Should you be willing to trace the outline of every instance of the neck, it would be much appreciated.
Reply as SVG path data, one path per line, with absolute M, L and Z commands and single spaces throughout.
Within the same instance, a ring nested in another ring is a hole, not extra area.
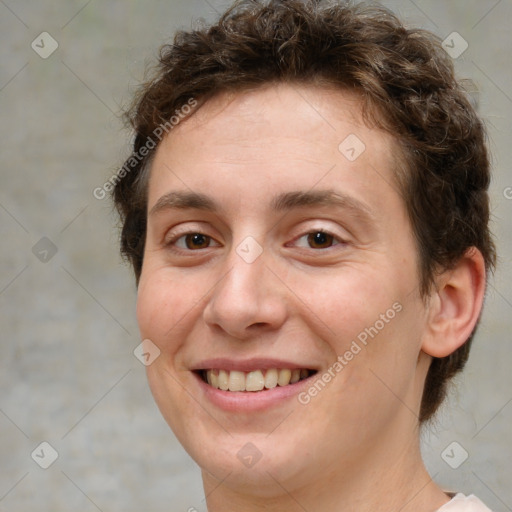
M 406 442 L 398 437 L 397 442 L 387 446 L 386 450 L 378 449 L 379 444 L 368 449 L 365 457 L 358 458 L 345 467 L 339 464 L 334 467 L 325 467 L 320 471 L 312 473 L 313 477 L 299 484 L 287 481 L 278 482 L 268 471 L 266 482 L 262 482 L 251 493 L 251 487 L 247 486 L 243 490 L 233 485 L 229 475 L 222 480 L 218 480 L 208 473 L 203 472 L 203 483 L 209 512 L 233 512 L 241 510 L 251 512 L 256 510 L 298 512 L 321 510 L 328 512 L 340 512 L 347 511 L 368 512 L 396 510 L 403 512 L 434 512 L 450 499 L 432 480 L 425 469 L 421 458 L 418 435 Z M 266 488 L 264 495 L 260 490 Z

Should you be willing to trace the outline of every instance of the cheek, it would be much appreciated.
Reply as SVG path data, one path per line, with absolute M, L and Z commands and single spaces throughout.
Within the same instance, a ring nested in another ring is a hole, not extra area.
M 417 280 L 414 269 L 403 266 L 388 267 L 368 266 L 364 268 L 352 265 L 335 274 L 320 276 L 310 280 L 298 275 L 291 286 L 306 307 L 302 306 L 302 320 L 307 319 L 310 329 L 322 338 L 329 346 L 333 362 L 340 356 L 344 357 L 343 380 L 345 385 L 356 391 L 371 384 L 375 379 L 371 374 L 370 369 L 382 376 L 391 384 L 398 386 L 414 374 L 421 345 L 421 334 L 424 328 L 424 309 L 417 293 L 411 293 Z
M 164 282 L 147 277 L 143 272 L 140 280 L 138 289 L 137 298 L 136 314 L 139 327 L 142 338 L 148 338 L 154 340 L 161 338 L 161 333 L 165 331 L 168 320 L 164 312 L 173 310 L 167 296 L 167 287 Z
M 175 367 L 181 365 L 180 350 L 187 342 L 190 337 L 202 324 L 202 314 L 210 292 L 215 284 L 217 277 L 210 272 L 200 274 L 181 269 L 173 269 L 163 266 L 152 269 L 148 269 L 142 273 L 137 294 L 137 307 L 136 311 L 141 339 L 149 339 L 158 346 L 162 353 L 167 353 L 173 357 Z M 163 364 L 164 359 L 158 361 Z
M 340 269 L 313 275 L 297 274 L 293 276 L 289 274 L 287 283 L 290 289 L 294 291 L 300 302 L 307 307 L 302 306 L 303 313 L 302 318 L 307 320 L 316 332 L 319 326 L 338 353 L 347 349 L 351 340 L 356 339 L 359 334 L 379 321 L 380 315 L 386 313 L 399 298 L 400 293 L 398 289 L 385 282 L 383 276 L 389 276 L 389 272 L 376 268 L 356 264 L 352 264 Z M 394 315 L 395 311 L 391 311 L 388 316 Z
M 397 294 L 398 299 L 394 302 L 384 302 L 368 316 L 348 338 L 350 345 L 344 354 L 347 360 L 351 358 L 345 369 L 346 382 L 344 388 L 346 396 L 364 400 L 366 405 L 360 411 L 370 417 L 375 414 L 388 419 L 401 410 L 406 403 L 408 410 L 415 410 L 417 405 L 417 387 L 418 358 L 421 348 L 421 340 L 423 329 L 420 302 L 403 295 Z
M 150 339 L 162 348 L 166 340 L 170 338 L 174 330 L 193 308 L 197 301 L 195 295 L 189 292 L 190 288 L 186 286 L 182 279 L 177 279 L 163 272 L 142 273 L 137 296 L 137 318 L 141 336 Z

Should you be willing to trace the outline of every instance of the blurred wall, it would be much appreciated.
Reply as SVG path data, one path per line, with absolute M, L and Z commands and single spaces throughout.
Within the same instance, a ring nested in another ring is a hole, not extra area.
M 143 365 L 132 354 L 140 341 L 134 315 L 135 289 L 130 271 L 118 257 L 116 219 L 108 200 L 95 199 L 92 192 L 109 178 L 125 156 L 130 134 L 122 130 L 119 114 L 160 46 L 178 28 L 188 28 L 195 18 L 213 19 L 228 4 L 215 0 L 151 0 L 147 1 L 93 0 L 4 0 L 0 2 L 0 174 L 0 320 L 1 324 L 0 393 L 0 511 L 132 511 L 205 510 L 200 474 L 160 416 L 147 387 Z M 390 0 L 382 3 L 396 10 L 409 24 L 426 28 L 449 40 L 455 54 L 469 47 L 455 59 L 460 74 L 474 80 L 478 87 L 479 108 L 487 123 L 495 173 L 492 188 L 494 228 L 501 256 L 500 267 L 488 290 L 485 311 L 469 364 L 438 421 L 424 433 L 424 456 L 435 480 L 448 489 L 477 494 L 495 511 L 512 510 L 511 461 L 512 380 L 509 342 L 512 325 L 511 257 L 512 181 L 512 129 L 511 2 L 503 0 Z

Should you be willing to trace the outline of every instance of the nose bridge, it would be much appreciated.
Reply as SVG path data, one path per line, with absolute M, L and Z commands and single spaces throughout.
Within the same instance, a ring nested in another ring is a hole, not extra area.
M 227 274 L 218 282 L 204 311 L 205 321 L 210 324 L 215 324 L 233 336 L 241 338 L 246 337 L 249 333 L 250 327 L 257 325 L 269 328 L 278 328 L 286 316 L 284 301 L 275 276 L 268 270 L 267 265 L 271 264 L 271 253 L 266 254 L 262 246 L 253 237 L 247 237 L 237 246 L 232 249 L 226 261 Z
M 251 247 L 248 249 L 241 244 L 230 255 L 228 262 L 228 272 L 224 279 L 220 282 L 216 292 L 218 302 L 225 299 L 228 300 L 232 307 L 249 314 L 258 309 L 258 305 L 264 296 L 263 289 L 265 285 L 265 260 L 261 253 L 257 258 Z M 246 252 L 241 251 L 245 248 Z

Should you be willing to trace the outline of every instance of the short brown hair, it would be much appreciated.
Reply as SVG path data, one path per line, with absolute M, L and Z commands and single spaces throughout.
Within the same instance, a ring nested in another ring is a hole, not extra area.
M 153 149 L 142 159 L 139 153 L 161 124 L 167 122 L 192 98 L 201 104 L 220 92 L 241 90 L 275 82 L 323 84 L 356 91 L 361 95 L 365 120 L 393 134 L 402 150 L 405 172 L 397 172 L 397 182 L 408 212 L 418 248 L 422 297 L 428 297 L 437 271 L 450 268 L 473 246 L 482 251 L 487 271 L 494 269 L 496 254 L 488 225 L 490 169 L 483 125 L 455 76 L 452 62 L 435 36 L 425 31 L 405 28 L 391 12 L 381 6 L 317 0 L 240 0 L 212 26 L 177 33 L 173 44 L 162 46 L 155 76 L 142 87 L 127 115 L 136 135 L 132 154 L 123 167 L 127 171 L 116 185 L 112 195 L 122 220 L 121 251 L 133 266 L 137 283 L 142 269 L 147 217 L 147 176 Z M 426 379 L 419 420 L 423 422 L 431 417 L 444 399 L 448 380 L 465 366 L 473 335 L 449 357 L 433 359 Z

